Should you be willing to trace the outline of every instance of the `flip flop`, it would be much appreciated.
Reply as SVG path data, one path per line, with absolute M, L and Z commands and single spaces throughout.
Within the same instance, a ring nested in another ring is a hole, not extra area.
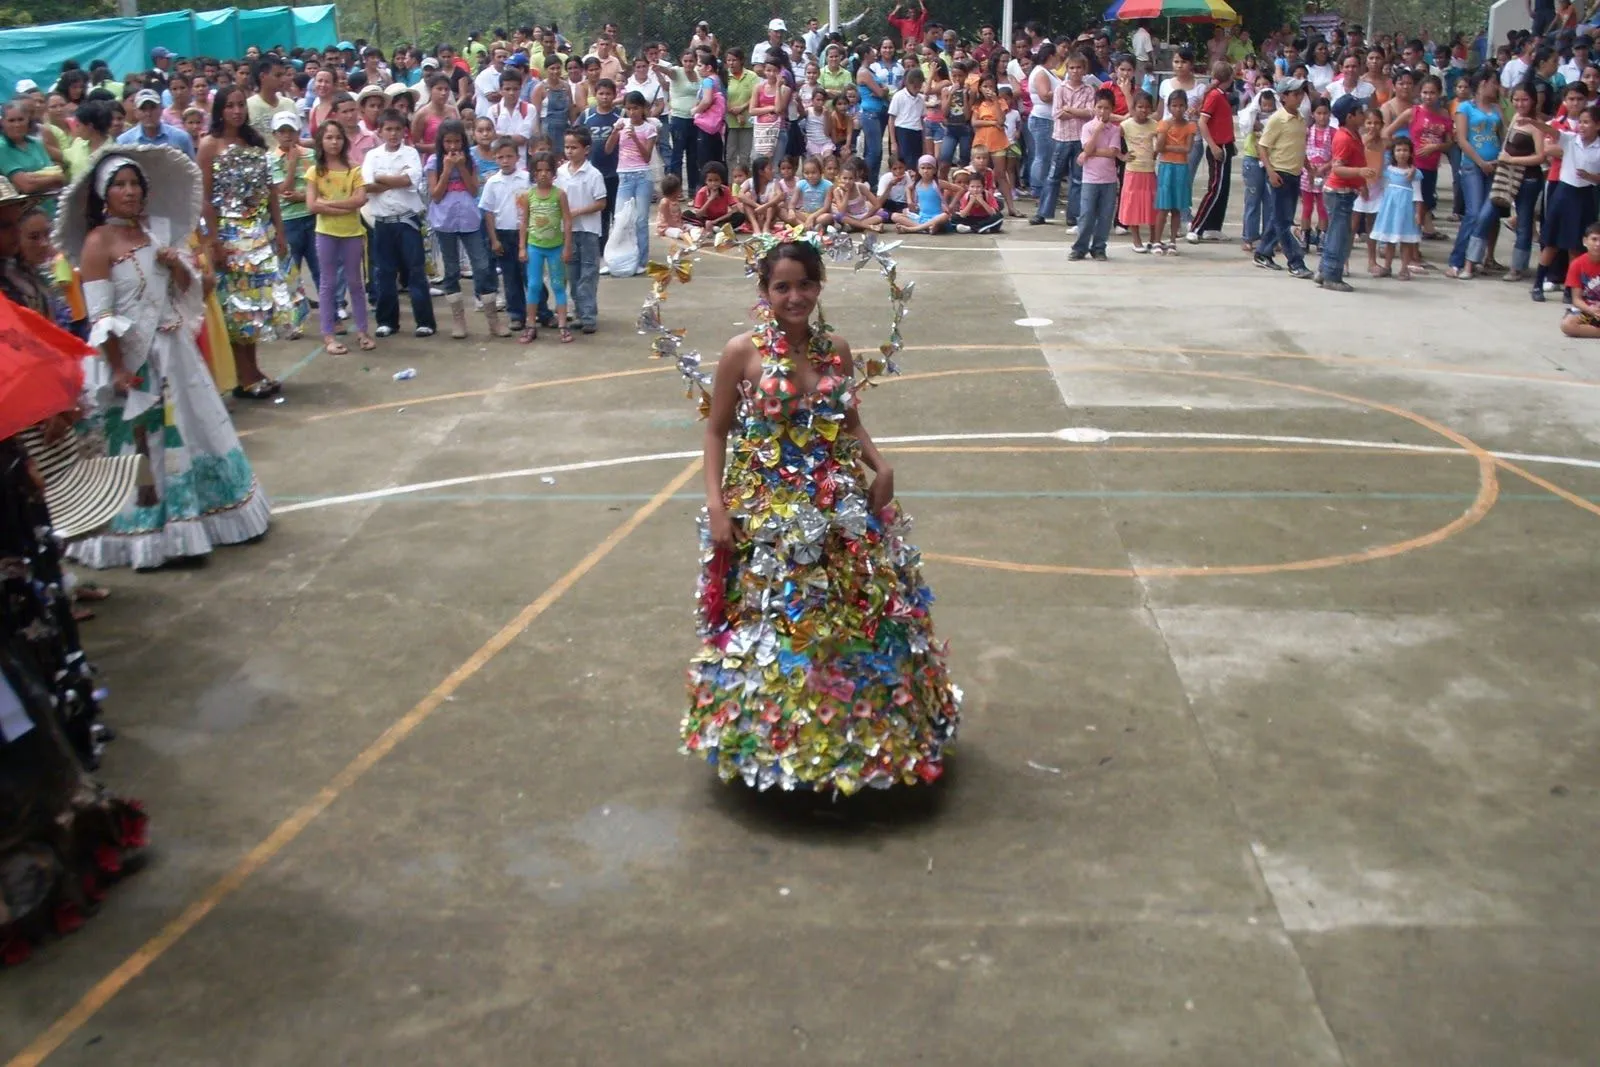
M 360 335 L 358 342 L 359 348 L 364 351 L 372 351 L 377 348 L 376 341 L 372 337 L 365 335 Z
M 346 355 L 349 353 L 348 347 L 342 343 L 335 340 L 324 341 L 324 349 L 325 353 L 333 356 Z

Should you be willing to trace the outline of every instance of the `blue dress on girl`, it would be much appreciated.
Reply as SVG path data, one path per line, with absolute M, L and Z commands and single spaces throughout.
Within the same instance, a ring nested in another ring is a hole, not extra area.
M 1416 219 L 1414 205 L 1417 197 L 1413 187 L 1420 191 L 1420 177 L 1414 169 L 1401 167 L 1390 162 L 1384 167 L 1383 178 L 1384 184 L 1371 234 L 1372 240 L 1380 244 L 1420 243 L 1421 235 Z

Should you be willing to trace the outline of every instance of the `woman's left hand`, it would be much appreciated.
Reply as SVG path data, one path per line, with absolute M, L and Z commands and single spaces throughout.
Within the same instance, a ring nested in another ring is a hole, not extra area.
M 885 467 L 878 471 L 869 489 L 868 494 L 869 511 L 874 515 L 880 516 L 893 499 L 894 491 L 893 469 Z

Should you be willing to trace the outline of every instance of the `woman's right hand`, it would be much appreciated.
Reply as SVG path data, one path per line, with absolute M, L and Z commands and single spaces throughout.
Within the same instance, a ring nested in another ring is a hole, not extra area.
M 1494 161 L 1484 160 L 1479 163 L 1480 168 L 1484 174 L 1492 176 L 1495 172 L 1496 166 Z
M 708 509 L 708 521 L 710 537 L 714 546 L 720 549 L 731 550 L 735 540 L 735 529 L 726 507 L 720 504 Z

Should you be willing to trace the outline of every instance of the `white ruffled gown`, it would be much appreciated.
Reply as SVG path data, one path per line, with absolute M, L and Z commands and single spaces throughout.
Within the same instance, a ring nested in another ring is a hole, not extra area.
M 108 364 L 101 358 L 86 359 L 87 433 L 102 436 L 108 455 L 124 455 L 144 451 L 148 456 L 156 502 L 142 506 L 137 495 L 101 533 L 69 545 L 68 556 L 91 567 L 155 568 L 175 558 L 207 555 L 215 545 L 245 542 L 265 534 L 270 522 L 271 503 L 259 486 L 195 339 L 203 320 L 202 286 L 189 258 L 192 283 L 182 292 L 157 260 L 154 242 L 115 262 L 109 280 L 86 282 L 83 289 L 91 326 L 90 343 L 98 346 L 114 335 L 119 339 L 123 361 L 142 381 L 124 397 L 113 393 Z

